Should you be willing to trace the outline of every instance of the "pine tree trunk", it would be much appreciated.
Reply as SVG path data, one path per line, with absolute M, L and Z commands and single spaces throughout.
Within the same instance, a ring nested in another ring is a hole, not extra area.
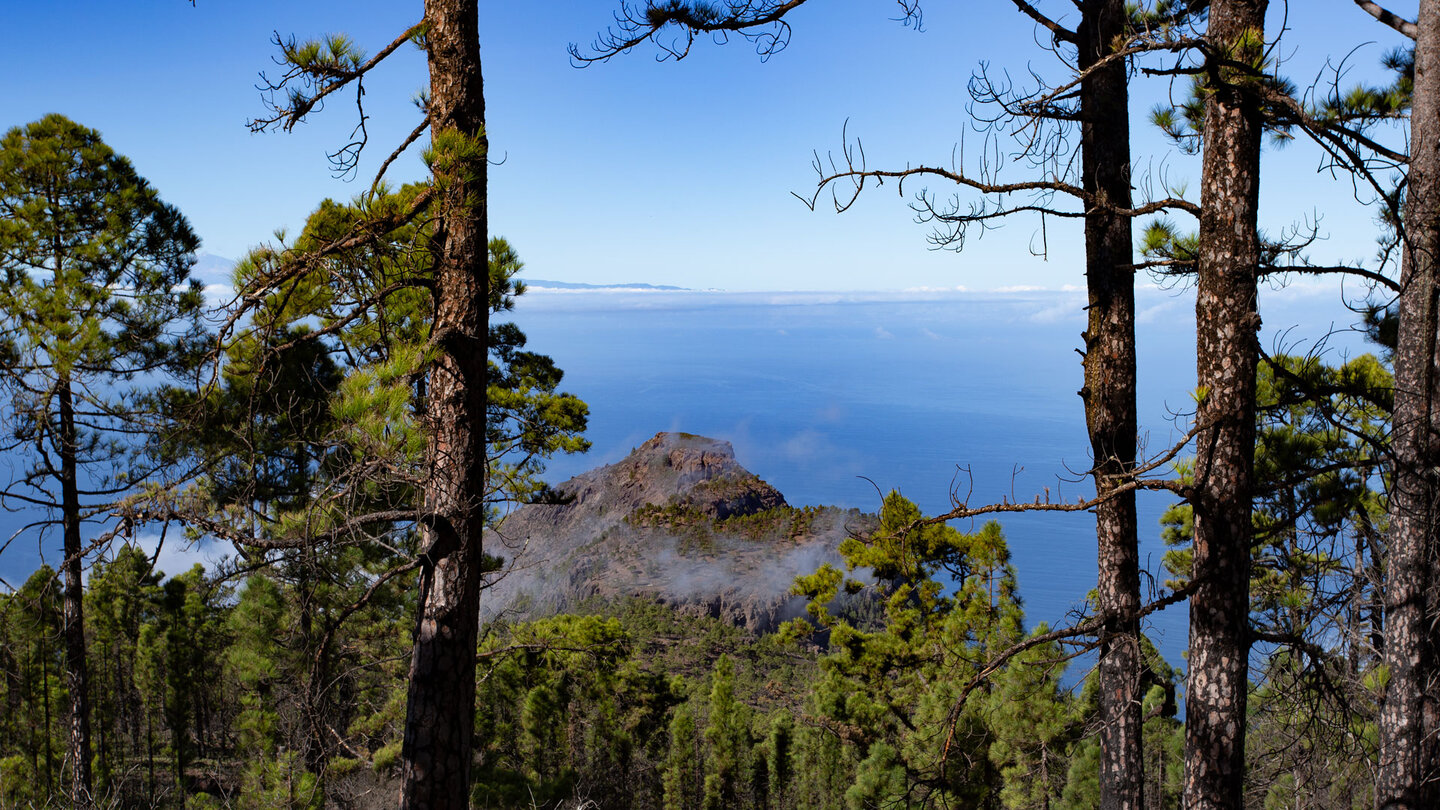
M 438 222 L 434 239 L 436 306 L 432 337 L 441 354 L 430 373 L 427 418 L 431 432 L 429 479 L 425 489 L 425 564 L 421 572 L 402 755 L 402 809 L 439 810 L 467 808 L 472 744 L 479 589 L 483 570 L 482 533 L 486 471 L 484 455 L 488 318 L 488 273 L 484 104 L 476 3 L 465 0 L 426 0 L 425 11 L 430 86 L 429 111 L 437 155 L 434 163 Z M 466 141 L 474 150 L 459 147 L 458 140 Z
M 301 744 L 301 759 L 306 769 L 317 775 L 323 784 L 329 744 L 325 731 L 324 690 L 328 680 L 328 650 L 312 652 L 317 637 L 314 628 L 314 560 L 305 558 L 300 562 L 299 579 L 295 586 L 298 596 L 299 628 L 299 648 L 310 662 L 303 686 L 303 705 L 305 732 Z
M 1085 337 L 1085 384 L 1082 392 L 1094 464 L 1093 474 L 1098 496 L 1113 491 L 1135 467 L 1137 427 L 1132 224 L 1130 217 L 1115 210 L 1131 208 L 1127 65 L 1124 59 L 1095 66 L 1121 42 L 1127 17 L 1124 0 L 1088 0 L 1082 7 L 1078 64 L 1081 70 L 1082 168 L 1084 189 L 1098 200 L 1087 208 L 1085 223 L 1089 320 Z M 1135 497 L 1133 491 L 1115 495 L 1096 508 L 1098 552 L 1098 609 L 1104 621 L 1100 636 L 1100 809 L 1105 810 L 1140 810 L 1143 806 L 1144 767 L 1141 732 L 1138 541 Z
M 48 642 L 50 629 L 46 620 L 45 602 L 41 602 L 41 673 L 40 687 L 42 698 L 44 726 L 44 735 L 41 741 L 45 754 L 45 785 L 47 790 L 58 790 L 55 777 L 55 768 L 53 760 L 53 729 L 50 693 L 49 667 L 52 660 Z M 41 598 L 46 599 L 43 593 Z
M 58 387 L 62 502 L 63 548 L 65 558 L 63 564 L 63 628 L 66 652 L 66 684 L 70 699 L 70 757 L 73 765 L 70 796 L 74 808 L 91 807 L 92 799 L 88 681 L 83 610 L 82 549 L 77 464 L 78 447 L 72 389 L 68 376 L 62 374 Z
M 1249 583 L 1259 317 L 1257 310 L 1259 162 L 1262 133 L 1260 111 L 1245 88 L 1255 77 L 1232 64 L 1257 62 L 1262 52 L 1266 0 L 1217 0 L 1211 3 L 1207 38 L 1213 50 L 1207 60 L 1197 290 L 1197 332 L 1198 432 L 1193 495 L 1195 592 L 1191 599 L 1186 721 L 1184 805 L 1189 810 L 1241 810 L 1246 713 Z
M 1411 121 L 1410 161 L 1405 201 L 1402 291 L 1399 298 L 1397 346 L 1394 356 L 1395 390 L 1392 436 L 1394 467 L 1389 503 L 1388 556 L 1385 567 L 1384 662 L 1389 673 L 1379 720 L 1380 760 L 1376 786 L 1377 806 L 1386 810 L 1413 810 L 1434 806 L 1436 787 L 1426 784 L 1426 774 L 1435 777 L 1435 743 L 1425 733 L 1427 679 L 1434 676 L 1436 657 L 1434 640 L 1427 639 L 1426 590 L 1434 586 L 1435 499 L 1440 490 L 1434 477 L 1440 455 L 1435 433 L 1436 411 L 1437 255 L 1440 245 L 1440 62 L 1440 0 L 1421 0 L 1419 11 Z

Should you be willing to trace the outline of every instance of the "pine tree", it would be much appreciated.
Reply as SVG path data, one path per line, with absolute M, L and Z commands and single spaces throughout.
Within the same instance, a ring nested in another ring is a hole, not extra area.
M 234 725 L 239 737 L 236 751 L 245 761 L 239 806 L 248 810 L 274 807 L 295 810 L 321 807 L 324 798 L 314 774 L 306 771 L 295 749 L 287 750 L 284 724 L 299 725 L 298 718 L 282 719 L 282 711 L 298 712 L 302 703 L 295 696 L 291 677 L 297 670 L 282 642 L 288 623 L 284 591 L 273 578 L 254 574 L 246 582 L 228 622 L 234 640 L 225 653 L 226 668 L 240 685 L 240 709 Z
M 878 527 L 871 535 L 847 537 L 840 548 L 848 572 L 866 568 L 871 581 L 827 565 L 796 582 L 796 591 L 809 596 L 811 618 L 829 631 L 829 652 L 821 661 L 823 677 L 809 695 L 808 710 L 841 745 L 842 751 L 799 752 L 801 758 L 818 755 L 832 772 L 839 752 L 849 784 L 844 786 L 845 801 L 852 807 L 906 803 L 977 806 L 1004 801 L 1007 788 L 1012 802 L 1027 802 L 1022 784 L 1036 781 L 1026 764 L 1053 768 L 1052 780 L 1030 785 L 1041 798 L 1058 791 L 1064 769 L 1044 747 L 1063 736 L 1065 711 L 1056 688 L 1063 666 L 1039 666 L 1039 661 L 1060 658 L 1052 644 L 1036 644 L 1023 659 L 1025 672 L 1010 673 L 987 663 L 1026 638 L 1013 568 L 999 524 L 991 522 L 970 535 L 924 519 L 915 505 L 893 491 L 884 501 Z M 885 618 L 881 627 L 857 626 L 828 608 L 842 591 L 880 600 Z M 1036 747 L 1021 728 L 1005 728 L 1010 711 L 1043 723 Z M 1024 702 L 997 711 L 990 695 L 1005 691 Z M 810 624 L 801 619 L 788 625 L 787 634 L 808 634 Z
M 795 736 L 794 719 L 788 711 L 778 709 L 771 713 L 763 749 L 767 789 L 763 807 L 776 809 L 794 806 L 795 802 L 792 787 L 795 769 Z
M 425 419 L 429 439 L 419 524 L 424 535 L 402 770 L 402 808 L 461 808 L 467 805 L 475 687 L 474 652 L 479 631 L 479 591 L 487 566 L 483 540 L 488 472 L 485 453 L 488 395 L 486 346 L 492 297 L 486 259 L 489 241 L 487 184 L 488 152 L 477 5 L 463 0 L 426 0 L 423 18 L 368 61 L 343 35 L 303 43 L 280 41 L 285 77 L 269 85 L 272 116 L 251 123 L 253 129 L 293 128 L 330 95 L 362 78 L 407 42 L 419 44 L 426 52 L 430 78 L 422 119 L 400 152 L 429 129 L 432 187 L 399 216 L 369 220 L 340 239 L 286 264 L 297 269 L 335 250 L 373 243 L 425 212 L 429 214 L 434 296 Z M 338 149 L 334 157 L 343 170 L 354 170 L 364 139 Z
M 1440 653 L 1440 553 L 1435 504 L 1440 488 L 1435 472 L 1440 455 L 1439 380 L 1434 367 L 1440 354 L 1436 333 L 1437 292 L 1440 288 L 1440 60 L 1440 2 L 1421 0 L 1415 22 L 1403 19 L 1373 2 L 1356 3 L 1415 42 L 1410 68 L 1411 122 L 1403 208 L 1397 221 L 1402 249 L 1400 289 L 1396 305 L 1395 396 L 1392 484 L 1388 508 L 1389 525 L 1385 593 L 1385 683 L 1380 722 L 1380 762 L 1376 782 L 1377 806 L 1404 810 L 1434 806 L 1440 799 Z
M 1255 380 L 1259 354 L 1256 288 L 1261 258 L 1258 233 L 1259 163 L 1263 123 L 1262 108 L 1251 95 L 1263 76 L 1265 0 L 1226 0 L 1210 4 L 1204 118 L 1199 252 L 1197 258 L 1197 380 L 1200 388 L 1195 485 L 1190 500 L 1195 506 L 1195 588 L 1190 611 L 1190 673 L 1186 691 L 1186 806 L 1198 810 L 1238 810 L 1242 807 L 1248 655 L 1248 601 L 1255 424 Z
M 196 368 L 201 352 L 201 286 L 189 276 L 198 240 L 179 211 L 163 202 L 126 159 L 115 154 L 94 131 L 54 114 L 26 126 L 11 129 L 0 142 L 0 331 L 4 349 L 0 362 L 15 441 L 6 449 L 31 456 L 31 466 L 4 492 L 7 502 L 48 510 L 63 536 L 67 686 L 70 698 L 71 803 L 80 808 L 92 804 L 89 687 L 85 648 L 81 569 L 85 559 L 84 524 L 102 522 L 113 504 L 149 481 L 156 471 L 138 452 L 146 438 L 166 429 L 162 413 L 146 392 L 168 376 L 183 379 Z
M 669 754 L 662 773 L 664 805 L 665 810 L 698 810 L 702 794 L 699 789 L 703 783 L 703 777 L 698 776 L 698 767 L 703 761 L 700 756 L 700 738 L 689 701 L 675 709 L 669 728 Z
M 255 559 L 268 559 L 275 577 L 292 586 L 285 599 L 294 629 L 279 638 L 289 660 L 302 664 L 289 673 L 309 729 L 298 738 L 282 735 L 301 752 L 305 770 L 323 779 L 333 756 L 351 757 L 336 735 L 355 719 L 341 697 L 354 684 L 371 682 L 345 642 L 352 630 L 343 625 L 395 610 L 400 590 L 414 582 L 409 572 L 426 564 L 417 545 L 424 513 L 416 507 L 427 471 L 429 431 L 424 416 L 433 392 L 433 222 L 405 222 L 353 249 L 323 250 L 359 226 L 406 210 L 431 192 L 424 184 L 369 193 L 348 204 L 326 200 L 313 212 L 295 243 L 257 249 L 237 267 L 237 282 L 242 288 L 270 290 L 255 297 L 250 325 L 232 344 L 224 370 L 225 386 L 202 404 L 208 415 L 204 427 L 174 451 L 202 456 L 210 473 L 183 506 L 200 509 L 183 516 L 232 539 Z M 556 391 L 564 375 L 548 357 L 524 350 L 527 337 L 512 323 L 498 323 L 489 328 L 489 394 L 485 459 L 493 489 L 479 496 L 491 524 L 503 519 L 510 505 L 543 494 L 539 476 L 551 454 L 583 451 L 586 407 L 577 397 Z M 513 247 L 498 237 L 489 243 L 490 312 L 509 310 L 525 287 L 516 277 L 523 267 Z M 323 253 L 297 271 L 287 261 Z
M 721 656 L 712 673 L 707 724 L 704 733 L 706 749 L 703 808 L 710 810 L 739 806 L 744 793 L 745 767 L 749 758 L 752 742 L 750 738 L 750 714 L 747 707 L 737 701 L 734 692 L 735 670 L 734 660 L 727 656 Z
M 116 797 L 122 802 L 139 800 L 125 780 L 125 763 L 146 754 L 144 697 L 138 688 L 137 666 L 142 628 L 153 621 L 160 592 L 160 574 L 152 570 L 150 557 L 138 547 L 127 544 L 116 550 L 110 559 L 97 561 L 91 574 L 86 595 L 86 615 L 90 617 L 91 648 L 95 693 L 95 726 L 98 739 L 96 784 L 97 794 Z
M 6 673 L 6 750 L 14 753 L 0 759 L 0 800 L 9 805 L 44 804 L 62 783 L 60 770 L 66 738 L 59 728 L 59 710 L 64 693 L 63 618 L 62 598 L 54 570 L 46 564 L 35 571 L 17 590 L 4 596 L 0 626 L 8 666 Z

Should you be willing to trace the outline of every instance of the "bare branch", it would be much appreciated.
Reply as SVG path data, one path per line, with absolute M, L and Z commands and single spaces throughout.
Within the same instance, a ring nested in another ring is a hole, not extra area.
M 922 518 L 901 530 L 906 533 L 920 526 L 998 513 L 1038 511 L 1066 512 L 1085 511 L 1124 492 L 1143 490 L 1156 490 L 1171 491 L 1185 498 L 1190 497 L 1190 487 L 1179 481 L 1166 479 L 1144 479 L 1140 477 L 1169 465 L 1206 426 L 1196 423 L 1184 436 L 1165 451 L 1131 470 L 1127 475 L 1128 480 L 1111 489 L 1104 495 L 1068 503 L 1049 503 L 1048 498 L 1042 502 L 1038 494 L 1034 503 L 1006 502 L 971 508 L 961 501 L 949 512 L 929 518 Z
M 1304 275 L 1323 275 L 1336 274 L 1351 275 L 1366 279 L 1395 293 L 1399 293 L 1401 288 L 1398 282 L 1381 273 L 1362 268 L 1342 265 L 1334 266 L 1293 265 L 1277 266 L 1266 266 L 1262 265 L 1259 272 L 1263 275 L 1286 273 L 1296 273 Z
M 924 519 L 920 523 L 924 524 L 943 523 L 951 520 L 964 519 L 993 514 L 1040 511 L 1059 512 L 1087 511 L 1123 493 L 1144 490 L 1158 490 L 1169 491 L 1186 498 L 1190 497 L 1191 487 L 1178 480 L 1166 479 L 1139 479 L 1123 483 L 1110 490 L 1104 495 L 1068 503 L 1041 503 L 1038 495 L 1036 502 L 1004 502 L 971 508 L 963 504 L 947 513 Z
M 1419 30 L 1417 24 L 1391 12 L 1371 0 L 1355 0 L 1356 5 L 1384 24 L 1413 40 L 1418 38 Z
M 966 685 L 954 702 L 946 721 L 950 730 L 939 760 L 943 762 L 948 756 L 960 714 L 970 694 L 1010 660 L 1021 653 L 1039 646 L 1067 639 L 1093 635 L 1102 628 L 1108 617 L 1096 616 L 1074 626 L 1032 636 L 1007 648 L 994 656 Z M 1181 588 L 1141 608 L 1136 614 L 1137 619 L 1166 608 L 1187 598 L 1196 588 L 1193 580 Z
M 382 163 L 377 171 L 370 188 L 370 193 L 375 194 L 389 166 L 417 140 L 422 136 L 431 123 L 428 114 L 406 138 Z
M 1038 24 L 1050 31 L 1056 40 L 1072 43 L 1078 42 L 1078 34 L 1070 29 L 1065 28 L 1055 21 L 1044 15 L 1030 3 L 1025 0 L 1012 0 L 1019 10 Z

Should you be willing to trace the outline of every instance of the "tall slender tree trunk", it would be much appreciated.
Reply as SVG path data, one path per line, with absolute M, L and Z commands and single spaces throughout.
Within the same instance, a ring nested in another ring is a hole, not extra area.
M 155 795 L 156 791 L 155 764 L 154 760 L 155 748 L 153 730 L 153 712 L 147 707 L 145 724 L 146 728 L 146 742 L 145 746 L 147 767 L 147 797 L 152 806 L 156 805 Z
M 1115 210 L 1131 208 L 1127 63 L 1122 59 L 1101 63 L 1122 41 L 1127 20 L 1124 0 L 1085 0 L 1078 32 L 1082 129 L 1082 184 L 1095 201 L 1087 206 L 1085 221 L 1088 303 L 1083 398 L 1094 463 L 1093 474 L 1098 496 L 1113 492 L 1135 468 L 1137 428 L 1132 218 Z M 1138 546 L 1135 495 L 1130 491 L 1114 495 L 1097 507 L 1098 607 L 1104 623 L 1100 635 L 1100 782 L 1102 810 L 1140 810 L 1143 806 L 1144 768 L 1141 731 Z
M 1262 134 L 1262 115 L 1246 86 L 1259 79 L 1250 67 L 1261 60 L 1266 0 L 1215 0 L 1210 6 L 1206 76 L 1197 292 L 1197 332 L 1198 432 L 1193 493 L 1195 591 L 1190 604 L 1190 636 L 1186 706 L 1184 806 L 1189 810 L 1242 810 L 1247 683 L 1249 583 L 1259 317 L 1257 309 L 1259 162 Z
M 1397 345 L 1394 357 L 1395 389 L 1392 441 L 1394 466 L 1389 503 L 1388 555 L 1385 567 L 1384 662 L 1389 673 L 1379 720 L 1380 760 L 1376 786 L 1377 806 L 1386 810 L 1414 810 L 1435 805 L 1437 787 L 1427 784 L 1426 775 L 1435 778 L 1437 749 L 1433 739 L 1427 739 L 1424 719 L 1426 679 L 1435 675 L 1436 652 L 1426 614 L 1427 590 L 1434 587 L 1437 482 L 1435 476 L 1440 453 L 1436 430 L 1437 356 L 1437 258 L 1440 246 L 1440 60 L 1440 0 L 1420 1 L 1411 118 L 1410 160 L 1404 211 L 1404 239 Z
M 40 686 L 43 706 L 44 736 L 40 742 L 43 746 L 45 758 L 45 784 L 47 791 L 57 789 L 54 771 L 53 735 L 52 731 L 53 727 L 50 694 L 49 669 L 52 655 L 48 642 L 50 629 L 46 620 L 45 602 L 41 602 L 41 674 Z
M 316 577 L 314 569 L 313 549 L 306 549 L 298 571 L 298 581 L 295 587 L 298 597 L 300 651 L 310 661 L 303 688 L 305 733 L 302 742 L 302 760 L 307 770 L 316 774 L 323 789 L 328 744 L 325 729 L 326 719 L 324 689 L 328 679 L 328 649 L 312 653 L 312 647 L 316 642 L 314 630 L 314 581 Z
M 430 76 L 429 112 L 436 154 L 432 166 L 439 196 L 433 249 L 436 307 L 432 338 L 441 355 L 431 370 L 427 417 L 432 434 L 430 472 L 425 493 L 425 564 L 421 572 L 402 756 L 402 809 L 437 810 L 467 807 L 473 728 L 479 590 L 483 571 L 482 536 L 486 466 L 484 450 L 489 289 L 484 104 L 476 3 L 471 0 L 425 0 L 426 44 Z
M 92 797 L 90 750 L 90 718 L 83 610 L 82 550 L 77 466 L 78 444 L 71 382 L 68 375 L 61 374 L 58 388 L 62 506 L 64 566 L 63 625 L 66 654 L 66 684 L 70 699 L 70 756 L 73 765 L 70 795 L 73 808 L 91 807 Z

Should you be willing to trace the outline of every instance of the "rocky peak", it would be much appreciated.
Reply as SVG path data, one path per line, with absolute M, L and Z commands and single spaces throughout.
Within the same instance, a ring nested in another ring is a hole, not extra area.
M 487 551 L 506 558 L 505 571 L 482 596 L 482 613 L 524 619 L 578 608 L 591 600 L 636 597 L 657 600 L 681 609 L 720 616 L 760 633 L 803 610 L 803 601 L 788 594 L 795 575 L 812 573 L 823 562 L 839 563 L 838 543 L 861 517 L 858 512 L 827 508 L 793 509 L 776 489 L 740 465 L 729 442 L 683 433 L 662 432 L 633 450 L 626 458 L 577 476 L 555 487 L 563 502 L 522 506 L 487 535 Z
M 547 527 L 556 532 L 598 532 L 615 526 L 640 507 L 677 503 L 696 508 L 705 515 L 718 519 L 754 513 L 787 505 L 781 493 L 736 462 L 733 446 L 728 442 L 685 433 L 660 432 L 633 450 L 625 459 L 574 477 L 555 488 L 566 503 L 523 506 L 505 524 L 520 525 L 532 530 Z

